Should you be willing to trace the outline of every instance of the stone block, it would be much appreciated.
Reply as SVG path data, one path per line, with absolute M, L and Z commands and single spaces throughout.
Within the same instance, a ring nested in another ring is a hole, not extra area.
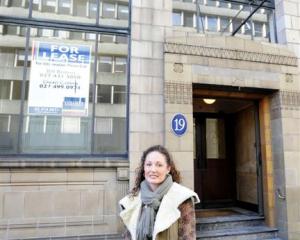
M 148 41 L 137 41 L 133 40 L 131 43 L 131 53 L 132 57 L 148 58 L 152 58 L 153 56 L 153 51 L 152 42 Z
M 140 100 L 140 112 L 147 113 L 163 113 L 163 96 L 161 95 L 140 95 L 139 102 Z
M 165 80 L 170 82 L 185 83 L 191 83 L 192 79 L 192 69 L 191 65 L 183 64 L 183 67 L 181 71 L 177 71 L 174 67 L 174 63 L 166 63 L 165 66 Z
M 39 179 L 39 175 L 40 175 L 39 169 L 32 169 L 29 168 L 25 169 L 17 169 L 11 170 L 11 181 L 12 183 L 17 182 L 35 182 Z
M 23 227 L 25 228 L 10 228 L 8 231 L 8 239 L 20 239 L 33 238 L 37 236 L 37 228 L 29 228 Z
M 179 149 L 180 145 L 180 138 L 177 136 L 172 132 L 166 132 L 165 135 L 165 144 L 166 148 L 170 151 L 177 151 Z
M 285 170 L 286 186 L 289 187 L 294 187 L 298 185 L 299 183 L 299 179 L 298 181 L 299 176 L 298 171 L 296 169 L 286 168 Z
M 177 169 L 180 169 L 180 171 L 189 171 L 193 173 L 194 171 L 193 165 L 194 166 L 193 152 L 181 152 L 177 151 L 175 152 L 171 152 L 173 158 Z
M 298 16 L 298 4 L 294 2 L 289 1 L 285 1 L 284 4 L 284 13 L 287 15 Z
M 4 211 L 4 215 L 3 213 L 4 218 L 9 218 L 7 219 L 16 218 L 23 218 L 24 216 L 24 193 L 22 192 L 6 192 L 4 195 L 4 205 L 3 209 Z
M 99 193 L 99 191 L 82 191 L 80 194 L 80 215 L 85 215 L 83 216 L 92 215 L 100 215 L 103 211 L 103 210 L 101 205 L 99 205 L 100 201 L 99 197 L 101 196 Z
M 11 181 L 10 177 L 11 178 L 10 170 L 8 169 L 1 169 L 0 172 L 0 182 L 1 184 L 5 183 L 9 183 Z
M 71 168 L 67 169 L 67 181 L 70 182 L 87 181 L 93 181 L 94 178 L 93 173 L 93 169 L 89 168 L 83 169 L 74 169 Z
M 69 191 L 65 192 L 57 192 L 53 193 L 53 197 L 54 213 L 55 216 L 78 216 L 79 214 L 78 208 L 79 210 L 80 208 L 80 191 Z
M 240 50 L 244 50 L 245 48 L 245 40 L 241 39 L 242 38 L 232 37 L 224 37 L 226 38 L 225 41 L 226 46 L 225 47 L 229 49 Z
M 130 96 L 130 112 L 132 113 L 134 113 L 132 112 L 137 113 L 141 111 L 140 108 L 141 110 L 140 104 L 141 106 L 140 101 L 140 97 L 143 95 L 131 93 Z
M 295 43 L 295 44 L 299 43 L 300 33 L 300 31 L 298 30 L 288 29 L 284 30 L 286 31 L 287 41 L 290 43 Z
M 54 169 L 39 169 L 39 177 L 38 181 L 41 182 L 65 182 L 67 179 L 67 173 L 65 168 L 56 168 Z
M 193 105 L 191 104 L 165 104 L 165 113 L 170 113 L 174 115 L 176 114 L 174 113 L 191 114 L 193 113 Z
M 142 25 L 137 23 L 132 23 L 131 26 L 131 39 L 133 40 L 137 40 L 137 41 L 142 39 L 141 34 Z M 147 40 L 146 38 L 145 40 Z
M 138 114 L 132 113 L 131 115 L 130 128 L 132 132 L 150 132 L 155 133 L 162 132 L 164 128 L 163 123 L 163 114 L 153 113 L 155 114 L 141 113 L 136 113 Z
M 193 171 L 180 171 L 180 172 L 182 179 L 182 185 L 183 185 L 193 190 L 194 188 L 194 175 Z
M 33 218 L 52 217 L 53 215 L 53 192 L 27 192 L 25 193 L 25 197 L 24 206 L 25 204 L 24 211 L 24 216 L 27 218 Z
M 133 6 L 132 9 L 132 23 L 144 24 L 153 25 L 151 24 L 156 25 L 153 22 L 153 10 L 149 8 L 138 8 Z
M 156 10 L 156 8 L 153 12 L 152 25 L 161 26 L 172 26 L 172 13 L 170 11 L 160 10 Z
M 158 59 L 163 59 L 164 57 L 164 47 L 163 43 L 159 42 L 153 42 L 152 45 L 153 46 L 152 49 L 152 54 L 153 58 Z

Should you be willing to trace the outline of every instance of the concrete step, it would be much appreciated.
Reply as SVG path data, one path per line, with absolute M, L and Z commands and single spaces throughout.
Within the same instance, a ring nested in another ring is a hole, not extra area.
M 243 227 L 227 229 L 211 230 L 197 231 L 197 239 L 204 240 L 264 240 L 277 239 L 277 229 L 264 226 L 251 226 L 249 227 Z
M 255 226 L 263 226 L 264 224 L 264 217 L 259 216 L 255 215 L 251 216 L 245 215 L 238 215 L 234 216 L 217 217 L 203 218 L 198 218 L 196 222 L 197 222 L 197 228 L 195 228 L 201 232 L 203 231 L 216 230 L 229 229 L 233 228 L 237 229 L 238 228 L 248 227 Z

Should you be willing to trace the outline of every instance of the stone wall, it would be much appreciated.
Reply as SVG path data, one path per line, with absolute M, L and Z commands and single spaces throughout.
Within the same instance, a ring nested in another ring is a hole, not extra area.
M 134 172 L 139 163 L 142 152 L 151 145 L 160 144 L 164 144 L 164 107 L 163 100 L 164 73 L 163 66 L 164 59 L 163 45 L 167 32 L 171 30 L 172 20 L 172 0 L 154 0 L 152 1 L 132 0 L 131 51 L 131 69 L 130 92 L 130 115 L 129 152 L 131 179 L 130 183 L 133 184 L 134 176 Z
M 277 125 L 282 131 L 275 130 L 282 139 L 282 144 L 277 150 L 277 165 L 278 177 L 277 181 L 281 186 L 280 191 L 286 195 L 286 199 L 277 199 L 278 219 L 281 223 L 281 226 L 285 228 L 287 232 L 286 237 L 291 240 L 295 240 L 300 238 L 300 205 L 299 201 L 300 195 L 300 130 L 299 126 L 300 122 L 300 68 L 298 65 L 298 72 L 292 77 L 287 77 L 285 84 L 282 85 L 280 93 L 274 101 L 274 113 L 273 117 L 274 129 Z M 276 20 L 278 40 L 280 44 L 285 44 L 297 55 L 299 63 L 300 55 L 300 2 L 297 0 L 275 0 L 276 8 Z M 282 209 L 287 209 L 287 214 L 286 218 L 282 217 Z M 280 140 L 275 136 L 274 141 L 277 145 Z M 285 186 L 281 185 L 285 182 Z
M 119 209 L 117 203 L 119 199 L 127 193 L 128 189 L 128 181 L 121 181 L 119 170 L 112 168 L 86 168 L 82 169 L 66 168 L 51 168 L 47 169 L 29 168 L 24 169 L 10 168 L 1 168 L 0 173 L 0 239 L 13 239 L 42 237 L 96 235 L 117 234 L 120 230 L 120 221 L 118 215 Z

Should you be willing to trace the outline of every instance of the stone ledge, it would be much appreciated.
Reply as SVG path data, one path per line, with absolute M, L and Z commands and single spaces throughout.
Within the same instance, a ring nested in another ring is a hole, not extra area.
M 98 158 L 63 158 L 65 157 L 59 158 L 45 158 L 31 157 L 33 158 L 27 157 L 0 157 L 0 167 L 2 168 L 6 167 L 13 168 L 19 168 L 36 167 L 43 168 L 43 167 L 47 168 L 74 167 L 74 168 L 97 167 L 109 168 L 114 167 L 129 167 L 129 162 L 127 158 L 121 159 L 114 159 L 104 158 L 106 159 Z
M 291 66 L 298 67 L 298 60 L 296 57 L 277 54 L 269 54 L 265 53 L 244 51 L 243 50 L 229 49 L 212 47 L 189 45 L 185 44 L 171 43 L 165 43 L 164 48 L 164 53 L 171 53 L 188 55 L 192 55 L 209 57 L 238 60 L 254 62 L 281 65 Z

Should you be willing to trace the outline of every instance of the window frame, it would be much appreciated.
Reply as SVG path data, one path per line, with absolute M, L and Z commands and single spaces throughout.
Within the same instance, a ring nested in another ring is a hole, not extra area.
M 53 36 L 56 34 L 55 31 L 63 31 L 66 29 L 71 33 L 72 31 L 77 32 L 82 32 L 82 40 L 85 40 L 85 33 L 105 34 L 109 34 L 113 36 L 113 44 L 117 44 L 116 40 L 117 36 L 125 37 L 130 40 L 131 24 L 131 0 L 128 0 L 128 27 L 112 27 L 100 24 L 99 18 L 96 18 L 96 24 L 81 24 L 78 22 L 67 22 L 57 19 L 49 21 L 41 19 L 32 19 L 32 12 L 35 7 L 41 10 L 41 1 L 33 6 L 32 2 L 29 6 L 29 13 L 27 17 L 22 17 L 18 18 L 9 16 L 1 15 L 3 26 L 17 26 L 17 28 L 30 26 L 33 29 L 39 29 L 44 28 L 52 30 Z M 112 153 L 98 153 L 92 152 L 88 154 L 62 154 L 56 153 L 52 154 L 24 153 L 20 153 L 20 144 L 22 136 L 21 137 L 20 130 L 24 127 L 19 127 L 18 153 L 12 154 L 0 153 L 0 163 L 2 156 L 12 157 L 19 156 L 37 156 L 49 158 L 50 154 L 54 158 L 58 157 L 67 158 L 72 157 L 84 159 L 88 162 L 91 157 L 106 158 L 113 158 L 117 157 L 121 159 L 128 159 L 129 141 L 129 93 L 127 90 L 126 95 L 125 109 L 126 107 L 126 115 L 123 120 L 126 122 L 126 126 L 124 138 L 125 150 L 118 153 L 110 152 Z M 24 120 L 20 120 L 19 126 L 23 126 L 23 121 L 26 121 L 23 108 L 26 97 L 26 89 L 28 89 L 28 81 L 26 80 L 27 68 L 23 67 L 22 94 L 20 113 L 20 119 L 24 118 Z M 127 40 L 128 53 L 126 57 L 127 59 L 127 70 L 125 75 L 126 89 L 129 89 L 130 79 L 130 71 L 127 71 L 130 67 L 130 42 Z M 29 42 L 29 38 L 38 35 L 37 31 L 33 34 L 28 31 L 25 37 L 26 39 L 26 48 L 27 54 L 25 58 L 24 65 L 30 63 Z M 95 126 L 95 110 L 92 117 L 93 119 L 93 126 Z M 97 44 L 101 44 L 98 38 L 94 40 Z M 98 12 L 100 12 L 99 8 L 101 4 L 97 3 Z M 94 89 L 96 84 L 96 76 L 94 82 Z M 95 90 L 93 91 L 93 100 L 95 96 Z M 96 66 L 93 71 L 96 73 Z M 71 9 L 73 8 L 71 0 Z M 57 6 L 55 12 L 57 15 Z M 68 36 L 69 40 L 72 36 Z M 93 146 L 93 141 L 90 145 Z M 115 16 L 116 14 L 116 8 L 115 10 Z M 94 104 L 93 108 L 95 108 Z M 92 127 L 93 131 L 94 127 Z

